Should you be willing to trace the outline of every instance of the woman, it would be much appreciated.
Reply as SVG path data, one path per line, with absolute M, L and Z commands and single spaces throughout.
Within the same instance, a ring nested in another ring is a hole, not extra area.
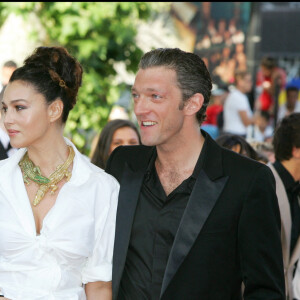
M 258 156 L 256 152 L 250 144 L 242 137 L 238 135 L 232 134 L 223 134 L 216 139 L 216 142 L 221 146 L 231 150 L 244 156 L 251 158 L 255 160 L 258 160 Z
M 82 67 L 63 47 L 39 47 L 31 56 L 26 59 L 23 66 L 15 70 L 6 88 L 2 102 L 5 126 L 9 134 L 12 147 L 21 148 L 14 156 L 0 162 L 0 289 L 5 299 L 21 300 L 48 300 L 111 299 L 112 252 L 113 248 L 116 208 L 119 186 L 116 180 L 86 160 L 69 140 L 63 137 L 63 129 L 69 113 L 75 104 L 82 77 Z
M 106 125 L 102 130 L 99 138 L 93 155 L 92 156 L 91 162 L 103 169 L 105 169 L 106 163 L 112 151 L 117 147 L 121 145 L 137 145 L 141 144 L 140 135 L 137 128 L 131 121 L 127 120 L 119 119 L 109 121 Z

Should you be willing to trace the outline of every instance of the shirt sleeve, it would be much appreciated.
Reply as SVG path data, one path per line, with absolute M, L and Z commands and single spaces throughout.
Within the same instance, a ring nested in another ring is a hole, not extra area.
M 97 201 L 95 208 L 95 222 L 96 226 L 95 231 L 95 239 L 94 248 L 91 255 L 88 259 L 86 264 L 83 269 L 82 274 L 82 282 L 85 284 L 89 282 L 104 281 L 111 281 L 112 277 L 112 261 L 115 231 L 115 223 L 119 189 L 119 184 L 112 176 L 108 175 L 110 180 L 100 190 L 101 194 L 97 195 L 98 198 L 108 197 L 109 200 L 105 200 L 108 204 L 103 206 L 103 201 Z
M 240 97 L 236 97 L 235 102 L 236 100 L 236 107 L 238 111 L 247 111 L 247 113 L 249 109 L 248 98 L 247 100 L 246 96 L 242 95 Z

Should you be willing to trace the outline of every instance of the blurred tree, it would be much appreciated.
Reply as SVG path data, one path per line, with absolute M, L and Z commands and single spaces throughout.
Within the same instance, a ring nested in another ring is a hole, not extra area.
M 0 24 L 10 12 L 21 14 L 25 19 L 32 11 L 39 17 L 48 34 L 44 42 L 45 46 L 61 45 L 67 48 L 81 63 L 84 69 L 83 84 L 80 90 L 77 104 L 71 112 L 65 129 L 66 135 L 70 137 L 80 151 L 88 155 L 90 150 L 91 137 L 95 131 L 99 132 L 106 123 L 112 106 L 126 86 L 115 82 L 116 74 L 114 63 L 122 61 L 126 64 L 127 71 L 132 72 L 136 71 L 139 60 L 143 54 L 141 49 L 137 47 L 135 39 L 139 20 L 147 20 L 157 12 L 168 8 L 169 3 L 139 2 L 1 2 L 0 9 Z M 37 36 L 38 32 L 32 32 L 31 36 Z

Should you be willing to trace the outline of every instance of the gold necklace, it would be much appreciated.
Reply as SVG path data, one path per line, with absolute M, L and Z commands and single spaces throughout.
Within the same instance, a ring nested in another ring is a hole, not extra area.
M 42 175 L 39 167 L 34 165 L 34 163 L 30 160 L 28 156 L 28 151 L 19 163 L 19 165 L 23 173 L 23 180 L 27 185 L 31 184 L 29 180 L 36 182 L 39 186 L 39 188 L 34 199 L 33 204 L 35 206 L 40 203 L 40 202 L 48 191 L 50 188 L 51 190 L 50 194 L 53 195 L 58 188 L 57 185 L 65 176 L 68 182 L 73 174 L 67 170 L 73 161 L 75 153 L 72 147 L 68 146 L 69 150 L 69 154 L 67 160 L 63 164 L 59 165 L 53 173 L 48 178 Z

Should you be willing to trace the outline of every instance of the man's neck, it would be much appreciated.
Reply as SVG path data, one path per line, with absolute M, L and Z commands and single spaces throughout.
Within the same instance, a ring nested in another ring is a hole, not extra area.
M 194 137 L 182 142 L 178 147 L 157 146 L 157 157 L 156 162 L 162 170 L 173 169 L 181 170 L 188 169 L 194 169 L 202 149 L 205 140 L 199 129 L 199 133 Z

